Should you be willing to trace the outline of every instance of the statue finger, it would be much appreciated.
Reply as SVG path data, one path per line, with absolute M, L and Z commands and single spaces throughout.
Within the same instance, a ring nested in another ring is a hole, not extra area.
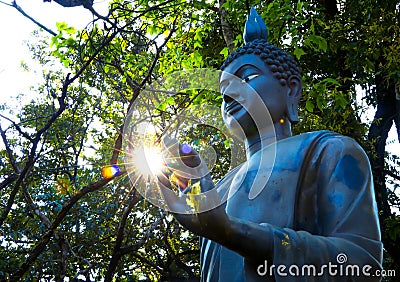
M 177 158 L 180 156 L 179 151 L 180 145 L 178 141 L 174 138 L 169 136 L 170 135 L 165 134 L 162 139 L 161 141 L 162 141 L 163 152 L 173 157 L 173 158 Z

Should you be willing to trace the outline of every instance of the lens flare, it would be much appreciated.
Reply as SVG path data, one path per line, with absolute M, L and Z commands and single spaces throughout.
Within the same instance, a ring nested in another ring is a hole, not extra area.
M 184 154 L 189 154 L 192 150 L 191 146 L 185 143 L 181 146 L 181 152 Z
M 160 147 L 152 146 L 143 146 L 134 152 L 133 163 L 136 168 L 140 174 L 145 175 L 156 175 L 160 173 L 165 166 Z
M 104 178 L 108 179 L 112 178 L 116 176 L 120 173 L 120 169 L 119 166 L 115 165 L 109 165 L 102 168 L 101 173 Z

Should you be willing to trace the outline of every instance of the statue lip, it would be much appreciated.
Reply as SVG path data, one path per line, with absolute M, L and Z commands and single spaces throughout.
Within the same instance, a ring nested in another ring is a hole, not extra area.
M 240 109 L 241 107 L 242 109 L 242 105 L 238 102 L 235 100 L 231 101 L 226 107 L 226 112 L 231 114 L 231 113 L 236 111 Z

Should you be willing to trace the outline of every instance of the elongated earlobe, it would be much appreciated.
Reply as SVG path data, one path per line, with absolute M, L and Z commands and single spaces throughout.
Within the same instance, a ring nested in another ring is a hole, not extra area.
M 301 79 L 298 75 L 293 75 L 288 78 L 288 88 L 289 86 L 287 97 L 286 105 L 288 118 L 291 123 L 295 123 L 299 122 L 298 111 L 298 106 L 302 90 L 302 84 Z

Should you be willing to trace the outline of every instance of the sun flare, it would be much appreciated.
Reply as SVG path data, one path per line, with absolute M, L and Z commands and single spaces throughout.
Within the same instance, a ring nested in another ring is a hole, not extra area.
M 133 164 L 140 174 L 144 175 L 158 175 L 165 166 L 160 147 L 152 146 L 143 146 L 137 150 L 134 154 Z

